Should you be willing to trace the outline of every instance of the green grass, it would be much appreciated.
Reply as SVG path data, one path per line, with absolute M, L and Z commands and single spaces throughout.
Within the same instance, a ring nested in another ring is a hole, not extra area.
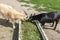
M 34 6 L 35 9 L 39 11 L 50 11 L 48 12 L 53 11 L 58 11 L 59 13 L 60 9 L 60 0 L 32 0 L 28 1 L 22 0 L 17 0 L 19 1 L 29 3 L 37 4 L 38 5 Z M 42 5 L 45 7 L 47 7 L 43 9 L 39 7 Z
M 23 22 L 22 27 L 22 35 L 23 33 L 22 39 L 25 40 L 42 40 L 42 37 L 37 28 L 36 25 L 32 24 L 34 23 L 27 22 Z

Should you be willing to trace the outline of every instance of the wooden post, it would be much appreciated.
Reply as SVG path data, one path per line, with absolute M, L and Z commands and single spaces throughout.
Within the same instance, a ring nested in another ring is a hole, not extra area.
M 22 34 L 21 25 L 21 21 L 19 21 L 19 30 L 18 34 L 19 32 L 18 36 L 18 40 L 22 40 Z

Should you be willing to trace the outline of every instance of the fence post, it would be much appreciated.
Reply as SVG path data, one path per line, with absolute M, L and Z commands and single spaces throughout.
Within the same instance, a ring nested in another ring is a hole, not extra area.
M 18 36 L 18 40 L 22 40 L 22 35 L 21 24 L 21 19 L 19 22 L 19 30 L 18 34 L 19 32 Z

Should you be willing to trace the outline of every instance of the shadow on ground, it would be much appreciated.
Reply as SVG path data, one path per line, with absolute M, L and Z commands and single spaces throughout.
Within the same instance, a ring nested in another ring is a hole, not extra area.
M 11 23 L 5 19 L 0 19 L 0 25 L 2 25 L 6 27 L 12 27 L 12 23 Z
M 52 30 L 55 28 L 47 25 L 45 25 L 43 29 L 47 29 Z
M 3 25 L 5 27 L 11 27 L 12 29 L 12 23 L 8 21 L 5 19 L 0 19 L 0 25 Z M 12 40 L 18 40 L 18 36 L 19 28 L 17 22 L 15 26 L 16 26 L 16 27 L 13 32 L 13 36 Z

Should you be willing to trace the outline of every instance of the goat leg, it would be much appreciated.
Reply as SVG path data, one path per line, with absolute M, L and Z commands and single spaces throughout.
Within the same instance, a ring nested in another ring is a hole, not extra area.
M 15 23 L 13 22 L 12 21 L 13 29 L 15 29 Z
M 12 24 L 14 30 L 15 28 L 15 20 L 14 19 L 10 19 L 10 20 Z
M 50 26 L 53 27 L 54 25 L 54 21 L 53 24 Z
M 7 16 L 6 19 L 7 20 L 6 23 L 9 22 L 9 18 Z
M 56 22 L 55 26 L 53 30 L 55 30 L 57 25 L 59 21 L 60 20 L 56 20 Z
M 45 28 L 44 25 L 46 23 L 41 23 L 42 28 Z

